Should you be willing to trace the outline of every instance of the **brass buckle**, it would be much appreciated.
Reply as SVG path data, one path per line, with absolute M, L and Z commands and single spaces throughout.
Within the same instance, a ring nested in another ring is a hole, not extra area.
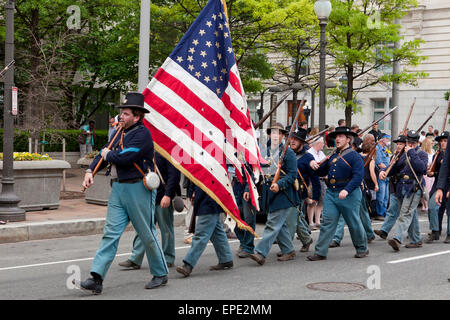
M 331 180 L 330 178 L 330 183 L 333 184 L 337 183 L 336 182 L 336 180 L 332 178 Z
M 403 177 L 405 180 L 409 180 L 411 178 L 407 175 L 403 175 L 405 176 Z

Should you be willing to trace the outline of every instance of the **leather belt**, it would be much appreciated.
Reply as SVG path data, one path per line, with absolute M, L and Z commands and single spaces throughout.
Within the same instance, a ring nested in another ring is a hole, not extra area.
M 140 177 L 138 178 L 128 179 L 124 179 L 120 180 L 117 178 L 115 178 L 111 179 L 111 185 L 114 182 L 123 183 L 132 184 L 138 182 L 139 182 L 144 178 Z
M 338 179 L 330 178 L 332 179 L 327 179 L 326 181 L 327 185 L 331 184 L 342 183 L 347 183 L 352 179 Z

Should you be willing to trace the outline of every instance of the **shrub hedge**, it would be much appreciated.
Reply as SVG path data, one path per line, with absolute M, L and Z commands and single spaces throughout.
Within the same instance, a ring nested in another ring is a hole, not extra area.
M 79 130 L 47 130 L 45 133 L 45 140 L 49 143 L 44 146 L 44 152 L 62 152 L 62 138 L 65 138 L 66 142 L 66 152 L 75 152 L 79 151 L 79 145 L 77 139 L 81 131 Z M 27 152 L 29 147 L 29 142 L 28 140 L 31 136 L 30 132 L 23 130 L 15 130 L 14 135 L 14 152 Z M 95 130 L 94 143 L 94 149 L 99 150 L 108 142 L 108 130 Z M 3 152 L 3 129 L 0 129 L 0 152 Z M 40 133 L 40 142 L 43 141 L 44 134 Z M 41 149 L 39 146 L 39 153 Z

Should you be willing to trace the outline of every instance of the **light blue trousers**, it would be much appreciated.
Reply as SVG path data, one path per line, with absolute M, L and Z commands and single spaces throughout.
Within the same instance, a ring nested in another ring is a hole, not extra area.
M 91 273 L 94 272 L 100 275 L 104 279 L 109 268 L 115 257 L 120 238 L 130 220 L 137 233 L 144 244 L 145 249 L 151 274 L 158 277 L 168 275 L 168 270 L 162 249 L 157 235 L 157 231 L 154 222 L 154 214 L 156 191 L 151 192 L 146 189 L 142 182 L 138 182 L 131 184 L 113 182 L 112 189 L 108 204 L 104 234 L 100 242 L 100 246 L 95 255 L 91 268 Z
M 365 197 L 362 197 L 361 204 L 359 212 L 361 221 L 363 226 L 366 233 L 367 239 L 371 239 L 375 238 L 374 232 L 373 231 L 369 214 L 366 203 Z M 332 240 L 336 242 L 336 243 L 340 244 L 344 236 L 344 233 L 345 221 L 342 215 L 339 219 L 339 220 L 336 232 Z
M 167 263 L 174 264 L 175 258 L 175 247 L 174 224 L 173 225 L 174 217 L 174 210 L 172 204 L 167 208 L 163 208 L 159 205 L 156 205 L 155 212 L 155 220 L 159 227 L 161 235 L 161 239 L 162 247 L 164 254 Z M 133 250 L 129 260 L 141 266 L 145 252 L 145 247 L 137 234 L 136 235 L 133 242 Z
M 294 251 L 293 240 L 293 233 L 290 232 L 287 225 L 286 220 L 289 216 L 293 220 L 296 215 L 297 215 L 297 211 L 295 207 L 290 207 L 286 209 L 282 209 L 272 212 L 268 212 L 267 219 L 262 238 L 256 246 L 255 251 L 259 253 L 265 257 L 267 256 L 276 238 L 283 255 Z M 292 222 L 293 227 L 296 228 L 296 223 Z
M 362 195 L 360 188 L 356 188 L 343 200 L 339 199 L 339 192 L 334 192 L 327 189 L 324 200 L 324 204 L 320 232 L 315 248 L 315 254 L 322 256 L 327 256 L 329 246 L 335 234 L 340 216 L 342 215 L 349 228 L 352 241 L 355 248 L 358 253 L 363 253 L 368 251 L 368 240 L 361 221 L 359 212 Z
M 400 201 L 394 193 L 390 193 L 390 204 L 387 213 L 386 217 L 382 226 L 380 229 L 388 234 L 391 230 L 396 222 L 400 214 Z M 411 224 L 408 230 L 408 236 L 412 243 L 417 243 L 421 241 L 421 237 L 420 233 L 417 209 L 414 209 L 414 212 Z
M 396 227 L 395 233 L 393 237 L 395 239 L 401 243 L 403 242 L 403 238 L 406 233 L 409 229 L 411 225 L 414 218 L 417 217 L 417 207 L 420 201 L 423 191 L 419 190 L 413 194 L 409 197 L 404 197 L 401 203 L 400 214 L 398 219 L 398 223 Z M 418 225 L 418 218 L 417 220 L 417 227 Z M 418 233 L 420 235 L 420 229 Z
M 201 215 L 197 216 L 196 226 L 195 227 L 195 232 L 192 239 L 192 244 L 183 261 L 194 267 L 197 263 L 201 255 L 204 251 L 209 241 L 211 241 L 214 247 L 216 254 L 218 257 L 219 263 L 225 263 L 233 261 L 233 258 L 229 243 L 220 218 L 220 213 L 215 214 Z

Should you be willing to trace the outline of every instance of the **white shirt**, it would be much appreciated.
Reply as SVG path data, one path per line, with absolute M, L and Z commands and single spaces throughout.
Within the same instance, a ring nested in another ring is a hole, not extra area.
M 317 152 L 315 149 L 311 147 L 308 151 L 310 153 L 314 156 L 315 161 L 318 162 L 322 161 L 322 160 L 327 157 L 325 155 L 321 150 Z

